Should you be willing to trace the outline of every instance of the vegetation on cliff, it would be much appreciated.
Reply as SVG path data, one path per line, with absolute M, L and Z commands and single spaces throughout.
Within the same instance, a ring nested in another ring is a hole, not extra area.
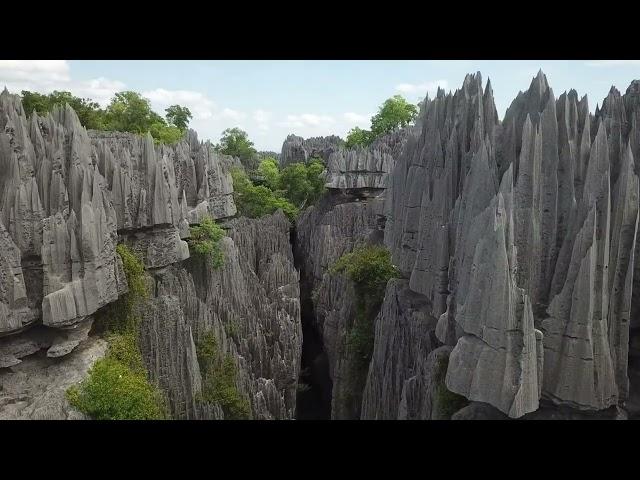
M 202 257 L 209 260 L 214 268 L 219 269 L 224 263 L 224 255 L 219 241 L 225 236 L 225 232 L 223 228 L 218 225 L 210 216 L 205 216 L 201 221 L 199 225 L 190 228 L 190 237 L 187 241 L 192 255 Z
M 220 141 L 215 147 L 216 150 L 223 154 L 237 157 L 247 171 L 252 172 L 258 167 L 259 156 L 252 141 L 250 141 L 246 132 L 237 127 L 225 129 L 222 133 Z
M 67 392 L 67 397 L 73 407 L 95 419 L 106 420 L 160 419 L 167 417 L 165 404 L 159 389 L 149 381 L 138 342 L 140 317 L 140 311 L 149 295 L 144 265 L 137 255 L 122 243 L 117 248 L 117 252 L 121 257 L 129 288 L 128 292 L 96 314 L 96 322 L 103 331 L 109 344 L 107 355 L 94 364 L 85 380 L 78 385 L 72 386 Z
M 347 345 L 354 355 L 357 370 L 367 369 L 373 350 L 374 332 L 374 320 L 382 303 L 387 282 L 392 278 L 399 275 L 397 268 L 392 264 L 390 252 L 384 246 L 370 245 L 360 245 L 351 252 L 344 255 L 336 262 L 330 270 L 331 274 L 343 273 L 353 282 L 356 298 L 356 309 L 354 322 L 347 338 Z
M 447 387 L 445 381 L 446 373 L 448 368 L 449 358 L 448 356 L 443 356 L 438 359 L 435 382 L 436 387 L 435 396 L 435 401 L 436 405 L 433 407 L 442 415 L 448 419 L 456 412 L 466 406 L 469 402 L 465 397 L 452 392 Z
M 345 145 L 350 148 L 359 145 L 364 146 L 368 145 L 380 136 L 391 132 L 399 128 L 403 128 L 414 121 L 418 113 L 418 107 L 408 102 L 401 95 L 396 95 L 388 99 L 379 108 L 378 113 L 371 118 L 371 126 L 370 130 L 365 130 L 355 126 L 348 134 Z
M 325 192 L 324 163 L 319 159 L 312 159 L 306 163 L 293 163 L 281 170 L 276 160 L 272 158 L 266 158 L 260 162 L 256 174 L 252 180 L 242 169 L 233 169 L 232 174 L 234 189 L 234 199 L 240 215 L 255 218 L 272 213 L 280 208 L 293 221 L 304 208 L 316 202 Z
M 232 355 L 222 355 L 218 347 L 217 340 L 213 332 L 207 331 L 196 345 L 196 351 L 202 377 L 202 386 L 201 401 L 219 404 L 223 411 L 226 419 L 251 419 L 251 410 L 249 400 L 245 395 L 241 394 L 236 385 L 237 370 Z

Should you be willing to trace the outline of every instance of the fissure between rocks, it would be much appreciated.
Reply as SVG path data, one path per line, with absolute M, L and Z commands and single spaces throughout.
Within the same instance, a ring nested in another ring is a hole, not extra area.
M 332 382 L 329 373 L 329 365 L 322 338 L 322 333 L 318 331 L 309 287 L 305 282 L 304 262 L 300 260 L 304 252 L 299 252 L 296 246 L 296 232 L 294 227 L 291 231 L 291 243 L 294 254 L 295 267 L 300 273 L 300 286 L 301 318 L 303 338 L 300 375 L 298 382 L 298 389 L 296 405 L 296 420 L 317 420 L 330 419 L 331 415 Z

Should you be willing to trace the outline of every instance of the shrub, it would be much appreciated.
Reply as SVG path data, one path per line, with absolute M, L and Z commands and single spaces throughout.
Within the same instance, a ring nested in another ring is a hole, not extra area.
M 277 190 L 279 188 L 280 180 L 280 173 L 278 163 L 274 158 L 268 157 L 261 161 L 259 165 L 257 173 L 264 183 L 264 185 L 273 191 Z
M 285 214 L 293 222 L 299 213 L 299 209 L 282 196 L 280 192 L 275 192 L 263 185 L 254 185 L 243 170 L 235 168 L 231 172 L 234 189 L 234 200 L 239 213 L 244 216 L 251 218 L 258 218 L 275 212 L 281 208 Z
M 67 396 L 72 406 L 95 419 L 107 420 L 130 419 L 166 419 L 167 413 L 163 398 L 158 388 L 149 382 L 138 342 L 138 332 L 140 320 L 139 308 L 149 296 L 144 265 L 140 258 L 123 244 L 119 244 L 116 250 L 121 257 L 129 288 L 128 292 L 102 310 L 97 316 L 96 321 L 106 332 L 109 345 L 106 356 L 95 363 L 85 380 L 67 390 Z
M 382 302 L 387 282 L 392 278 L 398 276 L 398 271 L 391 261 L 390 251 L 381 246 L 363 245 L 356 247 L 353 251 L 342 256 L 330 270 L 330 274 L 343 273 L 353 282 L 356 295 L 356 309 L 354 323 L 347 336 L 347 344 L 353 353 L 357 370 L 361 371 L 368 366 L 373 351 L 374 335 L 374 320 Z
M 232 320 L 227 323 L 224 324 L 225 333 L 229 336 L 234 338 L 238 336 L 240 331 L 240 329 L 239 324 L 234 320 Z
M 436 371 L 435 378 L 436 387 L 435 396 L 438 411 L 447 418 L 450 418 L 453 414 L 467 405 L 468 405 L 468 401 L 465 397 L 452 392 L 446 387 L 445 379 L 448 366 L 449 358 L 447 355 L 439 358 Z
M 78 386 L 71 387 L 67 392 L 67 396 L 72 406 L 98 420 L 164 419 L 164 414 L 158 391 L 150 385 L 145 375 L 135 372 L 119 361 L 108 356 L 97 361 L 91 369 L 87 378 Z
M 137 337 L 133 331 L 119 334 L 110 334 L 107 339 L 109 345 L 108 350 L 108 356 L 126 366 L 134 373 L 142 375 L 146 375 L 146 370 L 144 366 L 138 343 Z
M 224 263 L 224 255 L 219 241 L 225 236 L 225 232 L 211 217 L 207 216 L 201 222 L 198 226 L 191 227 L 188 242 L 190 250 L 196 255 L 209 258 L 214 268 L 219 269 Z
M 237 371 L 233 359 L 229 354 L 222 358 L 218 349 L 216 336 L 210 331 L 205 333 L 203 337 L 196 345 L 196 352 L 201 371 L 203 387 L 201 396 L 203 401 L 207 402 L 218 403 L 224 412 L 226 419 L 251 419 L 251 412 L 249 399 L 238 391 L 236 384 Z
M 356 247 L 353 251 L 342 256 L 333 266 L 330 270 L 331 273 L 345 273 L 350 280 L 354 282 L 357 291 L 361 292 L 364 296 L 373 297 L 381 297 L 389 279 L 397 277 L 399 273 L 396 267 L 392 264 L 390 252 L 384 246 L 367 245 Z

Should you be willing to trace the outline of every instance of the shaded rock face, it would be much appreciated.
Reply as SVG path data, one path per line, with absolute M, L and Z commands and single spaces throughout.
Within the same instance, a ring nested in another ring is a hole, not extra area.
M 328 372 L 332 382 L 331 403 L 331 418 L 336 419 L 358 418 L 360 414 L 362 387 L 355 387 L 351 376 L 353 361 L 346 348 L 346 339 L 354 321 L 355 311 L 355 301 L 352 283 L 343 275 L 333 275 L 328 272 L 331 267 L 342 255 L 350 252 L 359 243 L 382 242 L 382 233 L 380 223 L 383 204 L 383 199 L 379 197 L 360 199 L 353 195 L 331 190 L 319 203 L 306 210 L 298 220 L 296 230 L 296 252 L 300 260 L 301 290 L 311 296 L 313 316 L 302 321 L 311 322 L 321 338 L 328 363 Z
M 254 419 L 293 419 L 295 414 L 296 391 L 302 342 L 300 311 L 299 276 L 293 265 L 293 257 L 289 240 L 289 222 L 281 212 L 255 220 L 242 218 L 226 223 L 228 237 L 223 239 L 224 265 L 219 270 L 213 269 L 209 263 L 199 258 L 157 269 L 149 268 L 153 281 L 153 297 L 145 313 L 141 335 L 143 355 L 152 378 L 158 382 L 167 395 L 174 419 L 219 419 L 225 417 L 219 407 L 201 402 L 198 397 L 202 390 L 202 378 L 196 352 L 196 344 L 208 330 L 214 333 L 221 353 L 231 355 L 237 365 L 237 388 L 250 399 Z
M 631 314 L 637 306 L 634 296 L 634 272 L 637 267 L 638 176 L 635 163 L 638 153 L 638 93 L 634 83 L 623 96 L 614 89 L 594 116 L 589 114 L 586 96 L 579 100 L 575 90 L 556 98 L 541 71 L 526 92 L 521 92 L 509 108 L 503 122 L 498 122 L 490 83 L 483 89 L 480 74 L 467 76 L 461 89 L 449 95 L 440 90 L 434 99 L 427 99 L 392 173 L 386 201 L 385 242 L 412 292 L 422 295 L 429 316 L 438 319 L 435 331 L 439 343 L 452 346 L 446 378 L 447 388 L 472 400 L 490 406 L 515 419 L 538 409 L 541 401 L 581 411 L 601 410 L 624 405 L 629 390 L 628 365 Z M 387 355 L 371 362 L 366 392 L 381 392 L 381 386 L 395 382 L 395 388 L 367 397 L 367 417 L 393 418 L 398 406 L 399 379 L 413 375 L 406 359 Z M 385 351 L 401 332 L 383 327 L 404 318 L 410 305 L 399 301 L 394 313 L 384 306 L 376 328 L 375 351 Z M 397 297 L 397 285 L 389 283 L 386 296 Z
M 362 412 L 361 419 L 432 419 L 432 404 L 434 365 L 434 356 L 430 354 L 436 350 L 438 343 L 434 333 L 437 319 L 430 316 L 430 305 L 424 296 L 411 291 L 406 280 L 392 279 L 388 285 L 383 304 L 375 324 L 375 334 L 376 340 L 363 397 Z M 447 355 L 451 351 L 451 347 L 440 347 L 447 350 Z

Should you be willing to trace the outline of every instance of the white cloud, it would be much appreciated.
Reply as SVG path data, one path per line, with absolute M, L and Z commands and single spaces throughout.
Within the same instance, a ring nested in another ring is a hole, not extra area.
M 367 125 L 369 123 L 371 115 L 370 116 L 358 114 L 353 112 L 347 112 L 343 114 L 344 119 L 348 122 L 352 124 L 363 124 Z
M 242 120 L 246 118 L 246 114 L 243 112 L 238 111 L 228 108 L 224 108 L 221 113 L 221 117 L 228 118 L 234 121 L 238 121 Z
M 435 96 L 439 87 L 448 90 L 448 84 L 447 80 L 435 80 L 437 81 L 428 82 L 417 84 L 403 83 L 396 85 L 395 89 L 403 93 L 408 94 L 415 94 L 424 95 L 428 93 L 431 96 Z
M 286 120 L 278 124 L 282 126 L 293 127 L 325 127 L 334 124 L 335 120 L 332 116 L 306 113 L 302 114 L 296 115 L 287 115 Z
M 69 64 L 64 60 L 0 60 L 0 80 L 9 83 L 19 82 L 42 85 L 68 82 L 70 81 L 69 70 Z
M 71 91 L 76 95 L 85 98 L 89 98 L 99 103 L 102 107 L 106 107 L 110 102 L 115 93 L 125 90 L 126 86 L 123 82 L 116 80 L 112 80 L 103 77 L 78 83 L 77 86 L 71 86 Z
M 6 86 L 10 92 L 18 94 L 23 90 L 29 90 L 44 93 L 49 93 L 55 90 L 68 91 L 77 96 L 84 98 L 90 98 L 105 107 L 116 92 L 124 90 L 126 86 L 123 82 L 102 77 L 94 79 L 80 81 L 72 80 L 68 62 L 64 60 L 42 60 L 38 61 L 26 60 L 0 60 L 0 88 Z
M 205 120 L 211 118 L 214 114 L 216 107 L 215 103 L 204 94 L 200 92 L 185 90 L 168 90 L 161 88 L 143 92 L 142 95 L 150 100 L 154 109 L 158 112 L 163 112 L 168 106 L 177 104 L 188 107 L 196 120 Z
M 591 67 L 608 67 L 625 66 L 640 65 L 640 60 L 598 60 L 594 61 L 585 62 L 585 65 Z

